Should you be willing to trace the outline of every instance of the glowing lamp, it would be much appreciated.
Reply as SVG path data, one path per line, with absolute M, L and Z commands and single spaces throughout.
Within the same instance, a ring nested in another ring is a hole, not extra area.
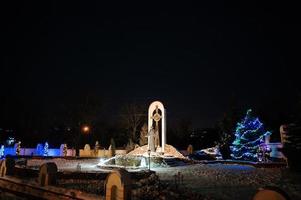
M 88 133 L 90 130 L 89 126 L 84 126 L 83 125 L 82 130 L 84 133 Z

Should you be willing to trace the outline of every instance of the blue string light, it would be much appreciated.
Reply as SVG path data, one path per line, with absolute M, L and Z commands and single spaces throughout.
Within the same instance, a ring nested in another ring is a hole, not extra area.
M 271 135 L 271 132 L 267 131 L 266 132 L 263 125 L 264 124 L 260 122 L 258 118 L 255 118 L 251 116 L 251 109 L 249 109 L 246 114 L 246 115 L 242 121 L 237 123 L 237 126 L 234 134 L 236 138 L 233 142 L 231 147 L 230 148 L 232 152 L 231 156 L 235 159 L 239 159 L 256 161 L 258 160 L 257 153 L 259 148 L 264 142 L 265 137 Z

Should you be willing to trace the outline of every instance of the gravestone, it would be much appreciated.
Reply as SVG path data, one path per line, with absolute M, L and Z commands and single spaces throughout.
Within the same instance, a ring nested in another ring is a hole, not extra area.
M 193 147 L 190 143 L 187 148 L 187 152 L 190 156 L 193 152 Z
M 57 165 L 53 162 L 48 162 L 50 163 L 45 163 L 42 165 L 40 167 L 39 173 L 38 182 L 41 186 L 54 185 L 56 184 L 57 176 L 57 170 L 58 172 Z
M 131 196 L 131 180 L 130 173 L 124 169 L 119 169 L 117 170 L 113 170 L 107 177 L 105 181 L 105 199 L 108 200 L 116 199 L 117 200 L 129 200 Z
M 100 148 L 100 146 L 99 141 L 97 141 L 96 140 L 95 145 L 94 149 L 96 150 L 99 150 Z
M 9 157 L 7 157 L 5 161 L 6 167 L 6 175 L 13 175 L 14 173 L 15 164 L 15 160 L 13 158 Z
M 91 149 L 89 144 L 85 144 L 84 148 L 84 152 L 85 151 L 89 152 Z
M 100 147 L 100 145 L 98 141 L 95 142 L 94 151 L 94 156 L 96 156 L 97 157 L 99 153 Z
M 84 154 L 85 156 L 89 156 L 90 158 L 91 154 L 91 149 L 89 144 L 85 144 L 84 149 Z
M 114 153 L 114 151 L 112 145 L 110 145 L 107 152 L 107 157 L 111 158 L 111 157 L 115 156 Z
M 0 163 L 0 177 L 4 177 L 6 174 L 6 164 L 5 160 L 1 160 Z

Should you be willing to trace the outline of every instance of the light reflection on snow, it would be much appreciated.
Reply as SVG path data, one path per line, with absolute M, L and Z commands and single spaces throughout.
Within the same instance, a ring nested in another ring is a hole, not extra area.
M 225 170 L 242 171 L 246 171 L 255 170 L 256 168 L 252 166 L 248 165 L 232 164 L 207 164 L 208 168 L 209 167 L 215 168 L 221 170 Z

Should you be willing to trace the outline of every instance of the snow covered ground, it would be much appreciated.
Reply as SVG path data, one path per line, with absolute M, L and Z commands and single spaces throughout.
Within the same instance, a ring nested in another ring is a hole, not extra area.
M 256 168 L 248 165 L 226 164 L 196 164 L 194 165 L 168 168 L 154 169 L 157 173 L 161 181 L 165 182 L 174 183 L 175 177 L 174 175 L 180 172 L 183 176 L 183 183 L 179 185 L 179 188 L 187 189 L 215 199 L 226 199 L 224 200 L 236 199 L 247 200 L 252 198 L 258 188 L 266 186 L 276 186 L 287 192 L 292 199 L 301 199 L 301 174 L 293 174 L 284 169 L 274 168 Z
M 183 183 L 179 184 L 179 189 L 187 190 L 196 193 L 202 194 L 202 196 L 212 197 L 212 199 L 223 199 L 227 200 L 234 199 L 245 200 L 252 199 L 258 188 L 266 186 L 276 186 L 285 191 L 292 199 L 301 200 L 301 174 L 295 174 L 290 172 L 286 169 L 274 168 L 257 168 L 248 165 L 228 164 L 216 164 L 196 164 L 176 167 L 152 168 L 159 176 L 160 180 L 164 183 L 168 183 L 173 186 L 175 182 L 175 176 L 173 175 L 180 173 L 183 177 Z M 36 159 L 28 160 L 27 165 L 33 167 L 37 167 L 45 162 L 55 162 L 58 166 L 59 171 L 76 171 L 79 163 L 81 167 L 81 171 L 92 172 L 102 171 L 103 169 L 98 168 L 97 165 L 100 161 L 100 159 L 90 159 L 68 160 L 58 158 L 45 160 Z
M 27 166 L 29 167 L 33 167 L 37 168 L 43 164 L 44 163 L 51 162 L 55 162 L 58 168 L 58 171 L 78 171 L 78 165 L 80 165 L 81 172 L 82 171 L 90 171 L 88 172 L 100 171 L 100 170 L 97 166 L 97 164 L 102 160 L 98 158 L 88 159 L 69 159 L 59 158 L 55 158 L 53 159 L 28 159 L 27 162 Z

